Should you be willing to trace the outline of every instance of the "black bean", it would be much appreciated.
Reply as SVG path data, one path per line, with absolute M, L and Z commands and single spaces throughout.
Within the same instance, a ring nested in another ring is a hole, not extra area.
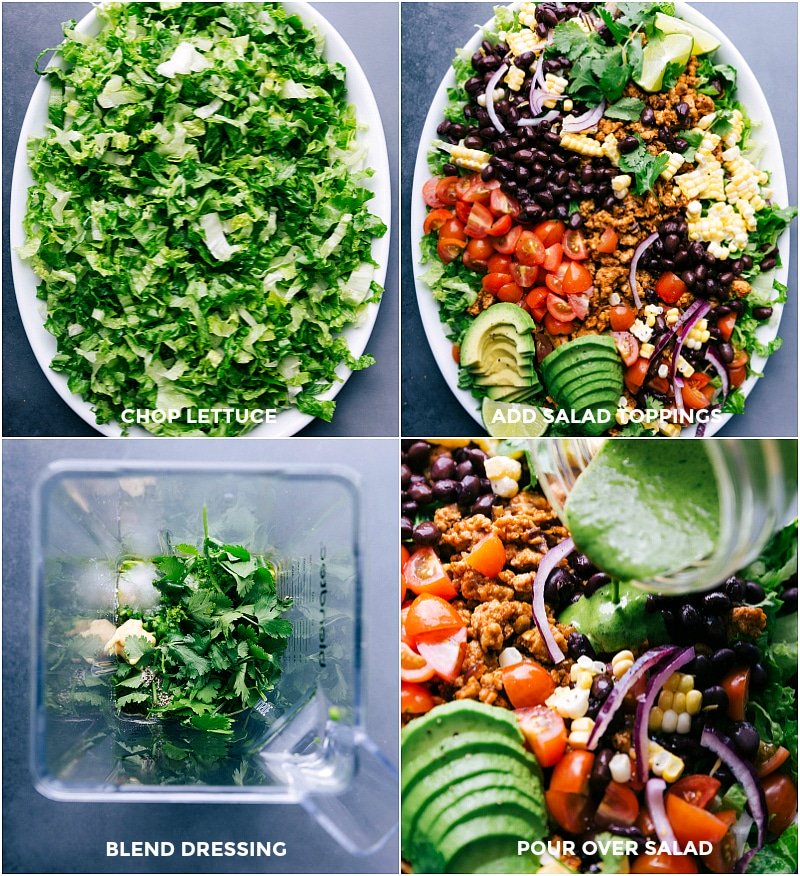
M 541 21 L 550 27 L 554 27 L 559 23 L 559 18 L 555 10 L 550 7 L 544 7 L 541 12 Z
M 740 754 L 748 760 L 752 760 L 758 750 L 760 740 L 759 735 L 755 727 L 750 722 L 742 721 L 737 724 L 732 735 L 732 742 Z
M 706 281 L 708 277 L 708 268 L 703 264 L 697 266 L 695 270 L 695 275 L 696 281 L 701 283 Z
M 482 78 L 478 77 L 473 77 L 468 79 L 464 86 L 467 93 L 473 95 L 483 91 L 484 89 L 484 84 Z
M 753 262 L 752 258 L 748 255 L 743 255 L 740 260 L 742 261 L 743 270 L 749 270 L 753 267 Z
M 452 479 L 445 478 L 437 481 L 433 484 L 432 491 L 434 498 L 438 501 L 449 503 L 455 501 L 459 494 L 459 483 Z
M 771 270 L 776 267 L 777 261 L 774 256 L 770 256 L 764 259 L 763 259 L 760 265 L 760 269 L 763 273 Z
M 608 697 L 614 685 L 612 680 L 609 675 L 603 673 L 595 676 L 592 682 L 591 689 L 591 695 L 602 702 Z
M 470 135 L 464 139 L 464 146 L 471 149 L 482 149 L 484 144 L 483 145 L 483 140 L 480 136 L 476 135 Z
M 723 362 L 727 364 L 733 361 L 734 355 L 734 350 L 732 345 L 726 341 L 718 345 L 717 349 L 719 355 Z
M 481 177 L 483 181 L 488 182 L 495 178 L 495 169 L 491 164 L 487 164 L 482 168 L 481 173 Z
M 681 279 L 687 286 L 692 287 L 695 285 L 696 277 L 694 271 L 690 270 L 686 270 L 681 275 Z
M 755 663 L 750 669 L 750 688 L 755 691 L 761 691 L 768 685 L 768 674 L 764 666 L 759 663 Z
M 493 505 L 494 496 L 491 494 L 486 494 L 478 497 L 471 507 L 471 514 L 481 514 L 491 518 L 491 509 Z
M 651 126 L 655 124 L 655 116 L 654 112 L 652 108 L 648 106 L 649 107 L 645 107 L 640 116 L 640 120 L 643 125 L 647 126 Z
M 574 212 L 570 217 L 568 225 L 572 229 L 576 229 L 580 228 L 583 224 L 583 218 L 579 212 Z
M 585 590 L 585 595 L 590 596 L 600 588 L 607 585 L 611 580 L 607 574 L 599 572 L 591 576 L 586 583 Z
M 695 684 L 698 689 L 703 690 L 707 687 L 713 677 L 713 666 L 711 660 L 706 655 L 698 654 L 694 660 L 693 672 L 695 676 Z
M 537 194 L 536 199 L 540 205 L 548 209 L 554 207 L 554 198 L 551 192 L 546 189 Z
M 487 458 L 487 454 L 482 450 L 478 448 L 467 448 L 467 458 L 472 464 L 475 473 L 481 477 L 485 475 L 484 463 Z
M 703 694 L 703 703 L 704 707 L 716 707 L 719 712 L 723 712 L 727 710 L 728 702 L 728 696 L 725 690 L 719 684 L 706 688 Z
M 569 656 L 575 661 L 582 656 L 587 656 L 592 659 L 596 659 L 596 654 L 591 644 L 586 636 L 577 632 L 571 632 L 567 638 L 567 644 Z
M 784 590 L 780 597 L 783 602 L 783 604 L 780 610 L 780 614 L 791 614 L 797 612 L 798 598 L 798 590 L 796 586 Z
M 430 504 L 433 500 L 433 493 L 432 488 L 427 484 L 423 483 L 411 484 L 408 491 L 409 497 L 419 505 Z
M 535 31 L 537 35 L 540 39 L 545 39 L 548 34 L 548 26 L 543 22 L 539 22 L 536 26 Z
M 668 234 L 664 239 L 663 245 L 664 251 L 670 254 L 674 254 L 678 250 L 680 243 L 680 238 L 675 234 Z
M 675 152 L 682 154 L 688 149 L 689 143 L 685 139 L 681 138 L 675 138 L 672 143 L 672 147 Z
M 703 608 L 707 613 L 714 614 L 722 614 L 728 611 L 731 605 L 729 597 L 722 592 L 714 592 L 706 594 L 703 598 Z
M 517 57 L 515 64 L 522 69 L 529 68 L 533 62 L 535 57 L 533 52 L 524 52 Z
M 436 525 L 431 521 L 425 521 L 418 524 L 413 530 L 413 540 L 415 544 L 422 546 L 431 546 L 437 544 L 441 537 L 441 533 Z
M 457 465 L 455 475 L 457 480 L 461 480 L 466 476 L 474 474 L 474 470 L 472 462 L 466 459 Z
M 591 577 L 596 570 L 586 554 L 578 553 L 573 556 L 572 564 L 576 574 L 581 578 L 585 579 Z
M 491 483 L 489 479 L 481 476 L 480 481 L 480 488 L 482 493 L 491 493 Z
M 411 520 L 404 516 L 401 519 L 401 540 L 408 540 L 412 538 L 413 528 Z
M 744 580 L 737 576 L 732 576 L 725 581 L 724 588 L 726 593 L 734 603 L 740 603 L 744 601 L 746 594 L 746 584 Z
M 473 475 L 469 474 L 461 479 L 461 492 L 459 498 L 459 503 L 463 505 L 471 505 L 477 498 L 480 492 L 480 479 Z
M 680 623 L 687 638 L 695 637 L 700 631 L 701 627 L 701 616 L 697 609 L 692 604 L 685 604 L 680 607 L 679 614 Z
M 745 582 L 745 593 L 744 598 L 747 603 L 752 604 L 757 604 L 763 601 L 765 597 L 765 593 L 762 587 L 758 583 L 751 581 Z
M 401 479 L 401 486 L 405 488 L 410 485 L 412 473 L 410 467 L 406 463 L 402 463 L 400 471 Z
M 591 790 L 596 796 L 601 797 L 611 779 L 609 764 L 615 752 L 608 748 L 602 748 L 596 753 L 590 777 L 590 786 Z
M 702 261 L 706 252 L 704 246 L 699 241 L 695 241 L 690 244 L 689 249 L 690 254 L 698 263 Z
M 707 617 L 703 618 L 703 625 L 708 644 L 715 647 L 723 645 L 726 641 L 726 630 L 724 620 L 718 616 Z
M 667 325 L 665 319 L 661 316 L 656 316 L 654 324 L 654 332 L 656 335 L 661 334 L 666 331 Z
M 569 208 L 565 203 L 561 203 L 556 205 L 554 209 L 554 214 L 555 218 L 562 221 L 566 221 L 569 217 Z
M 753 308 L 751 312 L 754 318 L 759 321 L 764 321 L 770 319 L 773 314 L 773 308 L 770 306 L 758 306 L 760 307 Z
M 412 444 L 407 451 L 407 461 L 413 471 L 422 472 L 428 463 L 431 449 L 430 445 L 426 442 L 419 441 Z
M 401 503 L 401 511 L 402 515 L 412 518 L 418 513 L 418 506 L 416 502 L 409 500 Z
M 675 106 L 675 111 L 677 116 L 681 121 L 685 121 L 689 117 L 690 109 L 689 105 L 685 102 L 681 102 Z
M 757 663 L 760 658 L 760 651 L 754 643 L 745 641 L 738 641 L 733 646 L 733 650 L 739 662 L 749 666 Z
M 432 464 L 430 470 L 430 476 L 432 480 L 439 480 L 452 478 L 456 469 L 455 461 L 449 456 L 441 455 Z
M 718 278 L 720 285 L 727 286 L 731 284 L 735 278 L 735 276 L 732 271 L 726 271 L 721 273 Z
M 738 299 L 735 299 L 728 302 L 732 312 L 739 314 L 742 314 L 744 306 L 742 301 Z
M 724 676 L 733 668 L 736 663 L 736 653 L 730 648 L 725 647 L 718 650 L 711 656 L 711 663 L 718 677 Z

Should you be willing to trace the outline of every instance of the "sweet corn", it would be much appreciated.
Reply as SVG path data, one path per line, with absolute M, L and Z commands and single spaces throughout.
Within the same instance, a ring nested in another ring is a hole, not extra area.
M 662 363 L 659 367 L 657 372 L 659 377 L 663 379 L 667 378 L 669 373 L 669 369 L 667 365 Z
M 618 652 L 611 660 L 612 673 L 615 678 L 619 679 L 633 666 L 634 658 L 632 652 L 628 650 Z
M 680 734 L 686 734 L 690 732 L 691 728 L 691 715 L 687 712 L 683 712 L 678 715 L 676 727 L 676 732 Z
M 668 709 L 663 712 L 661 728 L 662 732 L 667 733 L 675 733 L 677 726 L 678 713 L 673 709 Z
M 613 781 L 620 783 L 624 783 L 630 781 L 632 774 L 632 767 L 630 757 L 626 754 L 621 752 L 614 755 L 610 760 L 608 766 Z
M 649 343 L 643 343 L 640 347 L 640 354 L 643 358 L 650 359 L 655 351 L 655 346 Z
M 520 5 L 518 15 L 520 23 L 526 27 L 535 28 L 537 22 L 535 12 L 536 14 L 536 3 L 535 3 L 528 0 Z
M 545 75 L 544 84 L 544 90 L 549 93 L 560 96 L 563 95 L 568 84 L 568 80 L 554 73 L 549 73 Z M 556 106 L 557 101 L 554 99 L 544 101 L 543 106 L 551 108 Z
M 648 761 L 651 771 L 656 775 L 662 778 L 667 782 L 671 783 L 676 781 L 681 775 L 684 769 L 684 764 L 683 760 L 665 749 L 650 739 L 648 751 Z
M 620 153 L 618 147 L 618 141 L 616 136 L 612 133 L 606 135 L 602 145 L 602 150 L 605 155 L 611 162 L 614 166 L 618 166 L 620 158 Z
M 563 718 L 577 719 L 585 716 L 588 710 L 590 693 L 588 689 L 558 687 L 546 701 L 546 705 L 554 710 Z
M 590 137 L 571 133 L 562 133 L 560 143 L 561 147 L 587 157 L 600 157 L 604 154 L 602 144 Z
M 491 155 L 481 150 L 471 149 L 460 144 L 453 147 L 450 152 L 453 162 L 460 167 L 477 172 L 483 169 L 489 162 Z
M 490 480 L 490 482 L 493 494 L 505 498 L 512 498 L 518 494 L 519 490 L 519 485 L 517 481 L 510 477 L 502 477 L 495 480 Z
M 486 476 L 490 481 L 504 477 L 509 477 L 519 481 L 522 473 L 522 468 L 519 461 L 505 456 L 495 456 L 485 460 L 484 464 Z
M 658 706 L 654 706 L 650 712 L 648 720 L 648 729 L 652 731 L 660 730 L 662 724 L 664 711 Z
M 568 742 L 573 748 L 585 749 L 588 743 L 588 741 L 595 724 L 594 720 L 588 717 L 583 717 L 572 721 Z
M 682 356 L 679 356 L 677 365 L 677 369 L 684 377 L 689 378 L 694 374 L 695 370 L 693 366 Z
M 700 691 L 695 689 L 687 692 L 686 697 L 686 712 L 690 715 L 695 715 L 699 713 L 702 707 L 703 696 Z
M 678 688 L 680 681 L 680 673 L 673 673 L 667 680 L 662 688 L 666 691 L 674 691 Z
M 687 694 L 694 689 L 694 682 L 695 684 L 694 676 L 690 674 L 675 673 L 681 676 L 677 689 L 685 694 Z
M 686 711 L 686 694 L 680 691 L 676 691 L 673 695 L 672 708 L 678 713 Z
M 609 306 L 616 306 L 620 304 L 622 299 L 618 292 L 612 292 L 609 296 Z
M 512 65 L 504 78 L 505 81 L 511 91 L 519 91 L 524 81 L 525 75 L 524 71 L 517 67 Z
M 681 153 L 674 153 L 667 151 L 665 153 L 661 153 L 669 156 L 667 164 L 660 175 L 665 181 L 670 181 L 682 166 L 685 160 Z
M 590 689 L 592 685 L 594 676 L 589 670 L 583 669 L 579 669 L 574 679 L 573 680 L 576 687 L 584 689 Z
M 630 333 L 634 335 L 640 342 L 645 343 L 649 342 L 651 340 L 653 333 L 653 328 L 649 326 L 644 322 L 639 319 L 636 319 L 629 329 Z
M 673 707 L 673 692 L 664 688 L 659 695 L 658 701 L 658 705 L 661 710 L 665 711 Z
M 668 437 L 676 437 L 681 433 L 681 429 L 677 424 L 662 420 L 658 420 L 658 427 L 661 432 Z
M 681 315 L 679 309 L 675 308 L 672 308 L 666 312 L 665 316 L 665 320 L 668 325 L 673 325 L 679 321 Z
M 518 32 L 506 34 L 506 41 L 512 54 L 518 56 L 528 52 L 538 53 L 544 46 L 547 40 L 541 40 L 531 29 L 527 28 Z

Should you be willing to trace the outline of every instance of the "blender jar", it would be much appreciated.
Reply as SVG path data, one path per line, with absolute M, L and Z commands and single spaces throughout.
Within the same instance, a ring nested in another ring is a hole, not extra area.
M 33 663 L 32 768 L 36 788 L 55 800 L 106 801 L 301 803 L 335 839 L 355 855 L 378 850 L 394 829 L 396 772 L 364 732 L 361 677 L 362 619 L 359 561 L 359 498 L 355 477 L 346 469 L 292 466 L 276 468 L 236 466 L 214 467 L 66 462 L 51 466 L 35 490 L 33 530 Z M 292 597 L 293 605 L 285 617 L 293 623 L 277 686 L 254 708 L 237 716 L 231 738 L 118 712 L 109 682 L 115 666 L 102 650 L 104 632 L 116 619 L 118 575 L 122 564 L 165 554 L 173 544 L 198 544 L 205 505 L 211 536 L 266 556 L 276 566 L 278 594 Z
M 644 589 L 664 594 L 677 594 L 710 589 L 745 566 L 757 557 L 770 537 L 785 520 L 797 491 L 797 467 L 796 446 L 793 441 L 769 439 L 729 440 L 680 439 L 694 443 L 697 453 L 706 453 L 714 470 L 720 505 L 719 538 L 712 554 L 673 573 L 657 576 L 651 580 L 631 582 Z M 539 484 L 561 521 L 565 522 L 564 505 L 575 482 L 605 441 L 646 440 L 653 446 L 653 462 L 657 465 L 658 455 L 655 442 L 673 440 L 665 438 L 608 439 L 577 438 L 573 439 L 541 439 L 528 443 Z

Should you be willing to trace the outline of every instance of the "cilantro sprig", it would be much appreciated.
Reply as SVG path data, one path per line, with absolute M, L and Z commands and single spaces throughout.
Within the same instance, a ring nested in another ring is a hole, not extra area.
M 198 730 L 227 734 L 232 732 L 232 716 L 255 705 L 275 686 L 281 671 L 280 659 L 293 625 L 283 617 L 292 601 L 277 594 L 274 568 L 264 557 L 252 554 L 243 546 L 222 543 L 209 535 L 204 511 L 204 536 L 200 550 L 189 544 L 176 545 L 177 554 L 158 557 L 153 560 L 161 574 L 154 584 L 162 596 L 158 607 L 142 614 L 122 606 L 119 620 L 140 615 L 145 630 L 156 637 L 154 646 L 145 637 L 130 637 L 125 640 L 124 651 L 113 678 L 117 708 L 166 719 L 175 719 Z
M 640 141 L 636 149 L 629 153 L 621 156 L 619 162 L 619 168 L 625 173 L 632 174 L 634 178 L 632 188 L 635 194 L 640 195 L 652 190 L 653 186 L 668 163 L 669 157 L 663 153 L 654 157 L 648 150 L 645 143 L 638 135 L 633 135 Z

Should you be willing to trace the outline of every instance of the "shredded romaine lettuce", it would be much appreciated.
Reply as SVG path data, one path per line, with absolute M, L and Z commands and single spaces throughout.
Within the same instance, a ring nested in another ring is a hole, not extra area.
M 145 426 L 161 435 L 198 430 L 193 408 L 280 409 L 295 406 L 304 413 L 330 420 L 335 404 L 317 398 L 337 381 L 337 366 L 359 369 L 373 363 L 372 356 L 353 357 L 341 335 L 383 291 L 370 277 L 372 240 L 387 229 L 368 209 L 367 170 L 359 170 L 363 150 L 356 142 L 358 125 L 353 107 L 346 103 L 345 67 L 324 60 L 320 37 L 277 3 L 110 3 L 97 10 L 102 27 L 97 37 L 77 33 L 70 21 L 58 53 L 62 64 L 45 71 L 53 91 L 45 133 L 29 142 L 28 153 L 33 179 L 25 220 L 26 243 L 19 251 L 42 280 L 37 293 L 47 304 L 46 327 L 59 344 L 51 368 L 67 375 L 69 388 L 93 405 L 98 424 L 116 420 L 125 409 L 151 410 L 164 405 L 184 411 L 181 419 Z M 238 434 L 251 426 L 220 421 L 198 427 L 209 434 Z

